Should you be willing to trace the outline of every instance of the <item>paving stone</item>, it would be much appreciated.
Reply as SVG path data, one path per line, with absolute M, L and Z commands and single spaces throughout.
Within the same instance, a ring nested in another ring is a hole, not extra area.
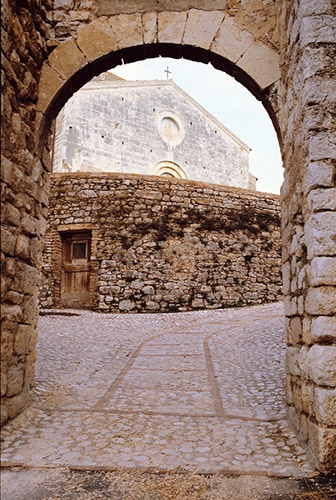
M 246 308 L 166 314 L 115 315 L 81 311 L 72 316 L 62 316 L 62 310 L 40 316 L 36 381 L 33 404 L 3 429 L 2 463 L 28 467 L 99 467 L 110 470 L 118 467 L 169 470 L 183 470 L 195 472 L 261 473 L 278 476 L 303 476 L 311 474 L 314 470 L 287 423 L 285 416 L 284 370 L 285 346 L 282 303 Z

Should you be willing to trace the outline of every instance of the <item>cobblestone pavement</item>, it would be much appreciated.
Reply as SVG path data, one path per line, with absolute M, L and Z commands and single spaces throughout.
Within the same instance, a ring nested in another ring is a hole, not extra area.
M 4 466 L 81 468 L 111 470 L 120 467 L 150 471 L 185 471 L 203 473 L 249 474 L 306 477 L 314 472 L 296 438 L 289 428 L 285 418 L 284 369 L 285 346 L 282 303 L 246 308 L 169 314 L 107 315 L 86 311 L 47 311 L 40 317 L 36 382 L 33 404 L 3 429 L 2 462 Z

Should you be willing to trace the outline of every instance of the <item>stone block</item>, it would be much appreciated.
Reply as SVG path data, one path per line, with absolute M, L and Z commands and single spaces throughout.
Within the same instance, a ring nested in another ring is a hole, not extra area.
M 311 162 L 322 160 L 326 158 L 335 159 L 336 133 L 329 130 L 325 130 L 316 134 L 309 139 L 308 144 L 308 160 L 313 161 Z
M 336 211 L 336 188 L 325 189 L 319 188 L 311 191 L 308 196 L 308 209 L 313 212 L 325 210 L 331 210 Z
M 22 317 L 22 309 L 20 305 L 16 304 L 3 304 L 1 309 L 2 321 L 20 322 Z
M 303 49 L 303 53 L 301 57 L 302 71 L 302 76 L 303 80 L 311 79 L 315 79 L 321 73 L 326 69 L 326 57 L 325 48 L 320 46 L 314 47 L 309 45 Z
M 160 12 L 158 15 L 158 41 L 161 43 L 170 43 L 181 44 L 182 42 L 184 32 L 187 18 L 187 12 Z
M 298 18 L 302 18 L 306 16 L 310 16 L 318 14 L 323 14 L 332 9 L 332 0 L 309 0 L 301 3 L 300 4 L 298 10 Z
M 305 311 L 309 314 L 318 316 L 321 315 L 330 315 L 335 313 L 336 309 L 336 287 L 330 286 L 320 286 L 318 287 L 310 288 L 307 294 L 305 304 Z
M 299 357 L 300 349 L 297 347 L 287 347 L 286 352 L 286 372 L 292 375 L 296 376 L 300 376 L 301 372 L 301 370 L 299 364 Z
M 302 411 L 308 415 L 311 415 L 313 411 L 314 395 L 314 388 L 313 384 L 302 383 Z
M 336 239 L 336 212 L 323 212 L 311 215 L 306 224 L 305 225 L 305 233 L 304 238 L 307 250 L 308 259 L 312 259 L 317 256 L 332 255 L 336 255 L 336 247 L 335 243 Z
M 297 316 L 290 320 L 290 333 L 293 344 L 297 344 L 301 342 L 302 336 L 302 322 L 301 318 Z
M 34 329 L 35 328 L 29 325 L 20 324 L 16 333 L 14 341 L 14 353 L 17 355 L 21 355 L 26 354 L 28 345 L 29 345 L 31 336 Z
M 36 110 L 45 113 L 49 105 L 54 98 L 60 90 L 64 84 L 64 79 L 52 68 L 46 63 L 43 64 L 40 80 L 39 83 L 39 89 L 38 100 Z M 66 57 L 66 54 L 63 55 Z
M 336 461 L 336 428 L 325 428 L 309 420 L 308 425 L 308 436 L 311 455 L 314 459 L 315 465 L 321 473 L 326 473 L 331 472 L 334 468 Z
M 39 273 L 37 269 L 33 267 L 23 263 L 19 263 L 16 267 L 16 275 L 19 279 L 19 291 L 22 291 L 24 294 L 29 295 L 33 294 L 36 289 L 36 285 L 38 280 Z
M 6 396 L 11 397 L 20 394 L 23 386 L 24 376 L 24 364 L 17 364 L 19 365 L 10 366 L 7 373 L 7 389 Z
M 132 310 L 135 306 L 134 302 L 130 301 L 132 300 L 124 299 L 126 300 L 120 300 L 119 305 L 119 310 L 124 311 L 128 311 Z
M 305 173 L 303 177 L 303 190 L 305 194 L 314 189 L 322 187 L 334 187 L 334 169 L 332 165 L 321 161 L 319 162 L 314 162 L 309 164 Z
M 117 49 L 117 46 L 111 25 L 108 21 L 98 20 L 100 21 L 92 21 L 90 24 L 86 25 L 78 30 L 77 43 L 80 49 L 88 60 L 91 61 L 108 54 Z
M 53 7 L 56 10 L 60 9 L 64 10 L 68 10 L 67 11 L 72 9 L 74 5 L 74 0 L 54 0 Z
M 311 264 L 310 273 L 310 282 L 312 286 L 327 285 L 336 285 L 336 257 L 317 257 L 312 260 Z
M 7 363 L 2 362 L 1 365 L 1 376 L 0 380 L 1 392 L 1 397 L 5 396 L 7 391 Z
M 6 401 L 6 405 L 8 409 L 8 416 L 9 418 L 13 418 L 16 416 L 28 406 L 30 402 L 30 397 L 29 390 L 27 389 L 22 391 L 21 392 L 21 393 L 13 396 Z
M 336 389 L 328 389 L 320 387 L 316 387 L 314 391 L 314 415 L 317 421 L 324 425 L 331 426 L 335 426 L 336 410 Z
M 30 256 L 30 240 L 27 236 L 23 234 L 19 234 L 17 238 L 15 253 L 18 256 L 24 260 L 28 260 Z
M 3 401 L 1 405 L 1 425 L 5 423 L 9 418 L 9 413 L 8 408 L 5 401 Z
M 319 15 L 317 16 L 308 16 L 303 18 L 301 27 L 300 32 L 300 46 L 303 47 L 307 46 L 308 44 L 327 43 L 335 44 L 336 35 L 335 16 L 331 15 Z
M 309 350 L 307 357 L 307 367 L 305 367 L 305 371 L 308 375 L 310 379 L 314 381 L 318 385 L 333 387 L 336 387 L 336 346 L 313 345 Z
M 110 0 L 98 0 L 98 16 L 107 16 L 114 15 L 119 13 L 123 13 L 144 12 L 148 10 L 153 10 L 157 9 L 157 0 L 120 0 L 111 2 Z
M 208 51 L 222 22 L 224 17 L 224 13 L 220 11 L 205 12 L 204 10 L 200 10 L 190 9 L 185 30 L 183 37 L 183 44 L 198 46 Z
M 261 89 L 266 88 L 280 79 L 280 67 L 279 54 L 264 44 L 258 43 L 253 43 L 237 62 L 237 65 L 244 70 L 258 83 Z
M 0 228 L 1 234 L 1 239 L 0 237 L 1 243 L 1 250 L 6 254 L 12 256 L 14 255 L 16 243 L 16 236 L 13 234 L 8 230 L 7 230 L 3 227 Z
M 333 79 L 329 80 L 314 76 L 316 77 L 305 81 L 302 90 L 302 102 L 303 106 L 310 106 L 316 104 L 321 105 L 322 102 L 324 106 L 335 102 L 336 94 L 335 84 Z
M 111 19 L 111 24 L 115 37 L 116 42 L 119 49 L 127 48 L 131 46 L 143 45 L 142 24 L 141 14 L 121 14 L 118 16 L 116 16 Z
M 1 155 L 1 162 L 0 177 L 2 182 L 7 182 L 5 183 L 10 184 L 12 181 L 13 165 L 12 161 L 11 161 L 3 155 Z
M 321 316 L 312 319 L 311 330 L 311 338 L 312 342 L 329 342 L 336 341 L 336 316 Z
M 5 206 L 5 222 L 9 225 L 15 226 L 19 226 L 21 218 L 21 215 L 19 210 L 11 204 L 7 203 Z
M 22 322 L 27 324 L 30 325 L 36 325 L 38 320 L 38 301 L 34 296 L 32 297 L 26 298 L 25 303 L 24 301 L 23 307 Z M 30 292 L 34 295 L 36 295 L 37 291 L 37 289 Z
M 237 24 L 234 18 L 230 16 L 226 16 L 220 28 L 220 29 L 211 46 L 212 51 L 228 59 L 233 62 L 237 62 L 254 42 L 253 36 L 247 31 L 242 30 Z
M 153 44 L 157 42 L 157 13 L 155 12 L 147 12 L 149 13 L 144 13 L 142 17 L 143 29 L 143 35 L 144 43 L 147 44 Z
M 59 74 L 66 79 L 70 77 L 74 74 L 80 69 L 88 62 L 82 52 L 74 41 L 71 39 L 64 42 L 53 50 L 49 57 L 48 61 L 50 66 Z

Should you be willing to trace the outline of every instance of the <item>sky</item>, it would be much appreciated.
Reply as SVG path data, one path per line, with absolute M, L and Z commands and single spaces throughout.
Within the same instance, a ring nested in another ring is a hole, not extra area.
M 168 67 L 170 72 L 169 76 L 174 82 L 221 122 L 251 148 L 249 164 L 251 172 L 258 178 L 257 189 L 264 192 L 279 194 L 283 178 L 283 172 L 279 146 L 275 131 L 271 121 L 266 111 L 260 102 L 244 87 L 227 74 L 217 70 L 211 66 L 182 59 L 156 58 L 115 67 L 110 71 L 127 80 L 159 80 L 168 79 L 165 71 Z

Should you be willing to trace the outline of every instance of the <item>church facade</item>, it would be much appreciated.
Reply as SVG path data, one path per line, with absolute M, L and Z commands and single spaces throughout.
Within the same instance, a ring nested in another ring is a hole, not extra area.
M 256 189 L 256 179 L 249 171 L 249 147 L 187 94 L 171 80 L 143 81 L 129 81 L 123 80 L 110 73 L 105 73 L 87 84 L 68 101 L 57 118 L 54 145 L 53 172 L 115 172 L 165 176 L 250 189 Z

